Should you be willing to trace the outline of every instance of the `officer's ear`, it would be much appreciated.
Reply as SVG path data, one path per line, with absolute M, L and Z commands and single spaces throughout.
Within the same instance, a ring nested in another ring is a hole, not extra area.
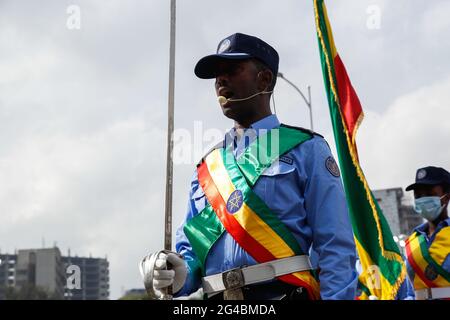
M 447 205 L 449 203 L 450 199 L 450 186 L 446 185 L 444 185 L 442 186 L 444 194 L 444 195 L 442 199 L 442 203 L 443 205 Z
M 267 69 L 263 70 L 258 73 L 258 80 L 257 78 L 258 84 L 258 90 L 261 91 L 270 91 L 271 86 L 273 79 L 273 74 L 271 70 Z
M 444 203 L 444 204 L 448 204 L 450 200 L 450 193 L 447 189 L 447 193 L 443 199 Z

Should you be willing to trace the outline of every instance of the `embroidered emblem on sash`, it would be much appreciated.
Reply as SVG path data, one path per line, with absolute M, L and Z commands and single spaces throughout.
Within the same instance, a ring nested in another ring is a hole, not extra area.
M 425 271 L 425 275 L 427 278 L 428 279 L 432 281 L 436 279 L 438 277 L 438 273 L 437 272 L 433 266 L 429 264 L 426 268 Z
M 241 207 L 243 203 L 243 195 L 241 191 L 239 190 L 235 190 L 230 196 L 228 199 L 226 207 L 227 207 L 228 212 L 232 214 L 238 211 Z

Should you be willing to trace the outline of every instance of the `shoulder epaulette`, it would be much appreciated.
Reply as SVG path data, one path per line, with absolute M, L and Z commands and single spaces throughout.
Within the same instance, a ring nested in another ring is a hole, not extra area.
M 316 135 L 321 137 L 324 138 L 322 135 L 309 129 L 303 128 L 304 127 L 299 127 L 288 125 L 282 123 L 281 126 L 293 129 L 299 130 L 306 133 L 313 135 Z

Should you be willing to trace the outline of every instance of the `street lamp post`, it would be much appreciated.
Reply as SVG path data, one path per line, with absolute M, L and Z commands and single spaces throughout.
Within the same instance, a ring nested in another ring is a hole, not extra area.
M 305 102 L 309 110 L 310 118 L 310 127 L 313 132 L 313 124 L 312 109 L 311 92 L 311 88 L 312 87 L 308 86 L 308 100 L 303 93 L 296 85 L 286 78 L 284 77 L 283 73 L 279 72 L 278 72 L 277 76 L 285 81 L 295 89 L 301 96 Z

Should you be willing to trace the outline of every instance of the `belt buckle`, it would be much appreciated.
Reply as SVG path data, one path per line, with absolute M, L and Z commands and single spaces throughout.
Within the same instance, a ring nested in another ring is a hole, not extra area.
M 245 282 L 241 268 L 235 268 L 229 270 L 222 273 L 222 279 L 226 289 L 234 289 L 243 287 L 245 284 Z
M 224 300 L 242 300 L 244 299 L 243 295 L 242 288 L 245 284 L 244 277 L 241 268 L 236 268 L 229 270 L 222 273 L 222 279 L 226 290 L 223 293 Z

